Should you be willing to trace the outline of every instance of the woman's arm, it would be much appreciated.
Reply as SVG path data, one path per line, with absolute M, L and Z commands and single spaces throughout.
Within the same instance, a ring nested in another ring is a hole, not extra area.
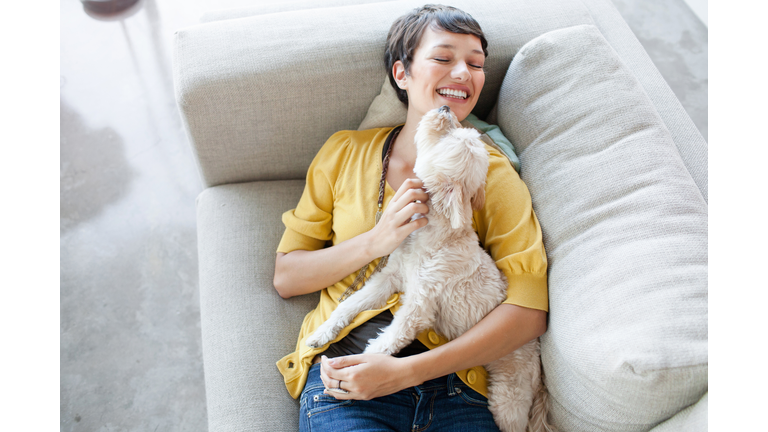
M 362 354 L 331 359 L 323 358 L 321 377 L 327 388 L 337 387 L 339 380 L 343 381 L 342 388 L 349 391 L 348 395 L 329 391 L 336 399 L 349 399 L 366 400 L 394 393 L 405 388 L 418 385 L 428 380 L 472 367 L 489 363 L 508 354 L 546 332 L 546 312 L 508 304 L 502 304 L 496 308 L 472 328 L 458 338 L 432 350 L 411 357 L 397 358 L 381 354 Z
M 406 179 L 398 190 L 383 213 L 380 222 L 371 230 L 334 246 L 314 251 L 298 250 L 287 253 L 278 253 L 275 266 L 274 285 L 280 296 L 286 298 L 318 291 L 327 287 L 356 271 L 375 259 L 390 254 L 412 232 L 428 223 L 427 218 L 410 219 L 415 213 L 427 214 L 428 210 L 426 203 L 429 195 L 422 189 L 423 183 L 418 179 Z

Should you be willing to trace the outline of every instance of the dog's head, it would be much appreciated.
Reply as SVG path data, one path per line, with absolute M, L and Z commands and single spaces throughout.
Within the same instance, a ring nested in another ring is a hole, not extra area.
M 450 220 L 452 229 L 456 229 L 471 223 L 472 209 L 482 209 L 485 197 L 484 188 L 489 162 L 489 156 L 477 130 L 470 128 L 461 128 L 457 118 L 447 105 L 427 112 L 420 122 L 416 134 L 417 156 L 414 171 L 423 182 L 431 198 L 433 209 Z

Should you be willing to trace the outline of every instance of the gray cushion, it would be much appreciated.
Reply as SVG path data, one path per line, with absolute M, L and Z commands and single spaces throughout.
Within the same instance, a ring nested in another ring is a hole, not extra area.
M 535 210 L 541 222 L 550 265 L 549 280 L 550 305 L 549 330 L 542 338 L 542 359 L 553 404 L 552 419 L 563 430 L 641 431 L 650 429 L 698 400 L 707 392 L 707 296 L 707 203 L 687 169 L 670 134 L 643 89 L 595 26 L 579 26 L 547 33 L 524 45 L 512 62 L 499 94 L 498 122 L 506 136 L 511 139 L 522 161 L 522 177 L 530 189 Z
M 273 286 L 275 251 L 284 230 L 280 215 L 297 204 L 304 186 L 304 181 L 274 181 L 221 186 L 207 189 L 198 196 L 197 206 L 201 320 L 209 431 L 296 431 L 298 423 L 298 403 L 290 397 L 275 362 L 295 349 L 296 340 L 304 315 L 318 304 L 319 294 L 307 295 L 285 300 L 279 297 Z

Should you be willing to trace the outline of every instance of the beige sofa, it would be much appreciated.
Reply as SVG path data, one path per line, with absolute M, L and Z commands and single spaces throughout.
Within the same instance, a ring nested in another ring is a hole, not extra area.
M 478 20 L 490 41 L 486 84 L 474 114 L 498 125 L 514 145 L 543 230 L 549 261 L 550 314 L 548 331 L 542 338 L 542 360 L 552 401 L 551 420 L 564 431 L 656 431 L 707 430 L 707 145 L 610 0 L 490 0 L 482 2 L 458 0 L 447 3 L 464 9 Z M 304 315 L 317 303 L 318 295 L 282 300 L 272 286 L 276 247 L 284 229 L 279 216 L 298 202 L 308 165 L 326 138 L 338 130 L 357 129 L 382 87 L 384 39 L 393 20 L 422 2 L 405 0 L 384 2 L 338 1 L 293 1 L 256 9 L 210 13 L 200 25 L 180 30 L 175 34 L 174 77 L 179 108 L 206 188 L 197 199 L 202 338 L 210 431 L 295 431 L 298 427 L 298 404 L 288 394 L 274 362 L 295 349 L 296 337 Z

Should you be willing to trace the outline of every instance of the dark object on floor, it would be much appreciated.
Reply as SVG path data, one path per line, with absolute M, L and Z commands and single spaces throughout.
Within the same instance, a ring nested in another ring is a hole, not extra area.
M 120 12 L 137 3 L 139 0 L 81 0 L 85 8 L 92 12 L 100 14 L 110 14 Z

